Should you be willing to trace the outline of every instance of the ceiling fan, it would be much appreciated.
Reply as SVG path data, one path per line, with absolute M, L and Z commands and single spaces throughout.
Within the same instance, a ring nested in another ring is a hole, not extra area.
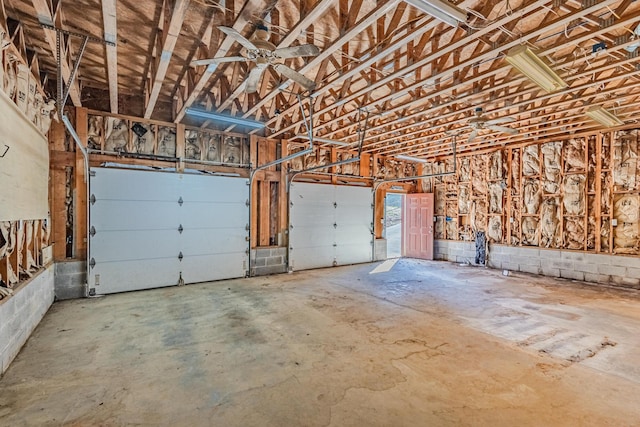
M 488 129 L 513 135 L 517 134 L 519 130 L 499 125 L 501 124 L 514 122 L 516 119 L 512 117 L 504 117 L 490 120 L 484 116 L 482 107 L 475 107 L 475 116 L 468 121 L 469 126 L 473 129 L 467 141 L 471 142 L 478 136 L 479 130 Z
M 269 40 L 269 30 L 265 25 L 259 24 L 252 40 L 246 38 L 233 28 L 222 26 L 218 27 L 221 31 L 242 45 L 246 50 L 244 56 L 223 57 L 197 60 L 191 62 L 191 66 L 196 66 L 248 60 L 255 62 L 256 66 L 252 68 L 246 80 L 245 89 L 246 93 L 252 93 L 257 91 L 258 84 L 265 69 L 269 66 L 281 74 L 297 83 L 306 90 L 313 90 L 316 83 L 300 73 L 283 64 L 275 61 L 283 59 L 299 57 L 310 57 L 318 55 L 320 51 L 317 46 L 310 44 L 280 48 L 276 48 Z

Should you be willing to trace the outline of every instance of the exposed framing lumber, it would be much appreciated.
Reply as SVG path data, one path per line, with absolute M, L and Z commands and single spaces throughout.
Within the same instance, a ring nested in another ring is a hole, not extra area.
M 106 53 L 107 74 L 109 90 L 110 106 L 111 113 L 118 114 L 118 67 L 117 44 L 117 27 L 116 4 L 116 0 L 101 0 L 102 6 L 104 33 L 104 39 L 109 43 L 105 45 Z

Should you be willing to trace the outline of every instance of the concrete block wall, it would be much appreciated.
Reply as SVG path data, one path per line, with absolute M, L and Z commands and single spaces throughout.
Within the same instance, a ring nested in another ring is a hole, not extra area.
M 382 261 L 387 259 L 387 240 L 385 239 L 375 239 L 374 244 L 374 261 Z
M 54 301 L 54 266 L 50 266 L 41 271 L 34 277 L 19 286 L 11 297 L 3 299 L 0 303 L 0 373 L 4 373 Z
M 492 268 L 530 273 L 543 275 L 631 288 L 640 289 L 640 257 L 588 253 L 573 251 L 524 247 L 518 247 L 490 244 L 488 255 L 488 266 Z M 450 241 L 438 240 L 434 246 L 434 259 L 457 262 L 473 262 L 475 255 L 475 242 Z
M 81 298 L 85 297 L 86 271 L 86 262 L 82 261 L 64 261 L 55 263 L 55 296 L 57 300 L 64 300 L 68 299 Z
M 286 247 L 271 247 L 269 248 L 260 248 L 252 250 L 252 275 L 259 276 L 282 273 L 287 272 L 287 251 Z

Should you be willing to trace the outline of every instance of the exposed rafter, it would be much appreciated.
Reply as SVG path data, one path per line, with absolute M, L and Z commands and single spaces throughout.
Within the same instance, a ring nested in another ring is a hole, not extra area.
M 110 104 L 111 112 L 118 114 L 118 68 L 117 45 L 117 28 L 116 5 L 116 0 L 102 0 L 102 7 L 104 31 L 104 39 L 109 42 L 114 44 L 105 44 Z

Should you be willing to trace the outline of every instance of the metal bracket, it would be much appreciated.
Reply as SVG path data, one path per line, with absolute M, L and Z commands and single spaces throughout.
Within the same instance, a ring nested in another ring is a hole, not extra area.
M 182 252 L 179 252 L 178 258 L 180 262 L 182 261 L 184 257 Z
M 96 230 L 94 226 L 91 226 L 90 231 L 91 238 L 92 236 L 93 238 L 96 234 Z
M 182 225 L 181 223 L 178 228 L 179 233 L 180 233 L 181 235 L 184 230 L 183 226 Z
M 95 267 L 96 263 L 95 259 L 92 257 L 89 263 L 90 267 L 93 269 Z
M 8 145 L 4 144 L 2 144 L 6 147 L 5 148 L 2 154 L 0 154 L 0 158 L 6 157 L 5 156 L 9 150 L 11 148 Z
M 96 198 L 94 194 L 91 194 L 90 199 L 90 201 L 91 205 L 95 205 L 97 199 Z
M 181 196 L 178 200 L 178 204 L 181 206 L 182 206 L 184 202 Z

